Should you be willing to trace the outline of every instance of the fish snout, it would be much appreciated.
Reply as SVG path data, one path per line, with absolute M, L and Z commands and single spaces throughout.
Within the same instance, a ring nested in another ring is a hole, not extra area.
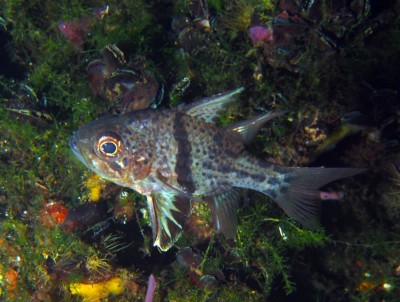
M 77 144 L 76 136 L 73 134 L 70 138 L 69 143 L 70 144 L 68 144 L 71 149 L 75 154 L 79 152 Z
M 72 151 L 77 158 L 82 162 L 86 164 L 86 161 L 84 157 L 80 148 L 79 147 L 79 141 L 77 138 L 76 134 L 74 133 L 71 137 L 69 141 L 69 146 Z

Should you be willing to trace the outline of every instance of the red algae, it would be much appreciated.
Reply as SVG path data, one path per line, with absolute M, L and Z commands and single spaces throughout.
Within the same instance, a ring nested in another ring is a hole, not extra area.
M 256 26 L 251 26 L 248 30 L 248 35 L 250 38 L 254 46 L 256 46 L 260 44 L 261 43 L 267 43 L 272 41 L 273 39 L 273 30 L 270 28 L 264 26 L 258 25 L 254 25 Z

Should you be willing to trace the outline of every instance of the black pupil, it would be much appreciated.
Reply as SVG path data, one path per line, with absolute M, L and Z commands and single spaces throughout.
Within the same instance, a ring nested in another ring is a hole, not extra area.
M 108 142 L 110 143 L 106 143 L 102 144 L 101 148 L 102 152 L 106 153 L 107 154 L 114 154 L 116 152 L 117 148 L 116 144 L 112 142 Z

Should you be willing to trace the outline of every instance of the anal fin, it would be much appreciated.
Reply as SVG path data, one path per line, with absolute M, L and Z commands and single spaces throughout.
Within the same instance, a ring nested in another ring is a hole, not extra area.
M 208 203 L 212 214 L 214 227 L 217 231 L 221 233 L 227 238 L 232 238 L 236 235 L 237 225 L 238 194 L 236 189 L 233 189 L 214 196 L 209 196 L 204 198 Z

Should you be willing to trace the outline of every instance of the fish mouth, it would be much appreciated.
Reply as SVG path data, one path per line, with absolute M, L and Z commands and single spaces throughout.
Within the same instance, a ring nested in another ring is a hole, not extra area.
M 79 149 L 77 140 L 75 135 L 73 134 L 70 139 L 69 142 L 69 146 L 72 151 L 77 158 L 82 162 L 86 164 L 86 161 L 82 155 Z

